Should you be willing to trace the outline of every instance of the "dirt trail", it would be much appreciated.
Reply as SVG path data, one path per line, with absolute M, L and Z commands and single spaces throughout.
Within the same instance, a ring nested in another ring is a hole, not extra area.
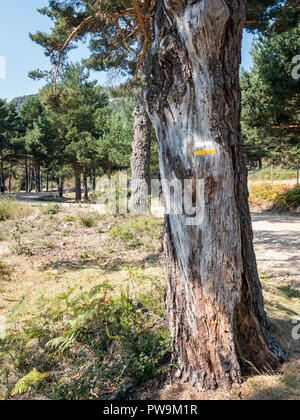
M 300 290 L 300 217 L 281 216 L 256 214 L 252 214 L 255 250 L 256 253 L 258 266 L 260 270 L 274 276 L 282 277 L 294 287 Z
M 28 204 L 36 204 L 43 205 L 44 203 L 48 204 L 52 204 L 52 202 L 45 202 L 39 200 L 40 198 L 47 197 L 54 195 L 53 196 L 57 195 L 58 191 L 51 191 L 47 192 L 42 192 L 38 193 L 34 192 L 28 193 L 22 192 L 14 194 L 5 194 L 4 197 L 7 198 L 14 199 L 18 202 Z

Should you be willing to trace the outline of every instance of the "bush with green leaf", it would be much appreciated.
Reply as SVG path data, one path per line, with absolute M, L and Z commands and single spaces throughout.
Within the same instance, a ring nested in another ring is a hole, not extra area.
M 150 238 L 158 234 L 161 229 L 162 224 L 161 220 L 141 218 L 142 219 L 135 219 L 126 224 L 118 226 L 112 229 L 109 233 L 110 238 L 120 240 L 126 248 L 134 248 L 139 246 L 143 244 L 147 236 Z
M 82 293 L 80 284 L 51 299 L 40 296 L 33 310 L 32 305 L 27 305 L 25 298 L 14 308 L 7 320 L 8 329 L 5 339 L 0 341 L 0 379 L 2 375 L 3 384 L 12 382 L 7 379 L 12 374 L 20 378 L 12 385 L 6 385 L 7 389 L 5 398 L 12 398 L 21 392 L 27 392 L 30 399 L 32 394 L 54 399 L 104 399 L 125 391 L 128 384 L 139 384 L 167 374 L 171 368 L 170 353 L 170 339 L 163 316 L 163 285 L 158 286 L 156 278 L 152 285 L 148 278 L 150 287 L 142 293 L 132 293 L 129 281 L 127 289 L 120 290 L 107 284 L 98 284 Z M 42 380 L 47 376 L 47 381 Z
M 294 187 L 290 185 L 282 184 L 257 183 L 252 185 L 250 189 L 249 203 L 252 208 L 259 208 L 265 210 L 286 211 L 296 210 L 300 205 L 300 187 Z
M 45 213 L 49 215 L 54 215 L 58 213 L 60 209 L 59 205 L 57 204 L 53 205 L 48 206 L 45 210 Z
M 82 213 L 78 215 L 78 219 L 81 226 L 89 228 L 91 228 L 95 226 L 99 218 L 99 214 L 95 212 L 90 212 L 88 213 Z

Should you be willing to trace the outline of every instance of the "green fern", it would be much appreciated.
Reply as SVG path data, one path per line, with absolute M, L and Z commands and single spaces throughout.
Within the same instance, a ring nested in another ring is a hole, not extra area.
M 34 368 L 31 372 L 19 380 L 15 385 L 11 393 L 12 396 L 18 394 L 22 394 L 28 391 L 30 388 L 35 387 L 45 379 L 48 375 L 47 373 L 40 373 Z

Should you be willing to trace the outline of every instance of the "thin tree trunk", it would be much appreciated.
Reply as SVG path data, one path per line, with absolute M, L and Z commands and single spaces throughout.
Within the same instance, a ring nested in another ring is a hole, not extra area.
M 109 180 L 111 179 L 112 169 L 112 165 L 111 161 L 108 160 L 107 165 L 107 175 Z
M 75 183 L 75 200 L 77 201 L 81 201 L 82 197 L 81 182 L 81 170 L 79 166 L 80 165 L 75 165 L 74 169 Z
M 33 168 L 33 175 L 34 179 L 35 191 L 38 192 L 37 189 L 37 173 L 36 168 L 37 167 Z
M 93 169 L 92 176 L 93 188 L 93 192 L 97 191 L 96 190 L 96 171 L 97 170 Z
M 64 181 L 62 177 L 59 177 L 57 181 L 58 185 L 59 198 L 63 198 L 64 188 Z
M 0 187 L 2 187 L 3 189 L 4 183 L 4 168 L 3 155 L 3 151 L 1 148 L 0 153 Z
M 187 214 L 176 214 L 172 211 L 166 216 L 164 244 L 168 283 L 166 298 L 167 316 L 172 336 L 173 355 L 178 367 L 177 377 L 200 388 L 228 387 L 241 381 L 242 372 L 251 365 L 259 369 L 276 368 L 285 357 L 269 331 L 253 247 L 251 220 L 249 212 L 246 168 L 243 158 L 240 124 L 240 105 L 239 70 L 242 32 L 245 19 L 245 9 L 241 0 L 207 0 L 192 2 L 168 0 L 158 3 L 154 14 L 155 40 L 150 53 L 148 62 L 150 73 L 146 95 L 149 115 L 155 128 L 159 144 L 160 171 L 162 178 L 171 182 L 177 180 L 204 180 L 204 198 L 203 221 L 197 225 L 190 225 Z M 170 198 L 171 192 L 164 186 L 165 201 Z M 193 202 L 197 200 L 193 187 Z
M 41 188 L 40 171 L 40 166 L 37 164 L 36 164 L 34 169 L 35 177 L 35 189 L 37 193 L 41 192 Z
M 39 178 L 40 186 L 40 192 L 43 192 L 43 176 L 42 169 L 40 169 L 40 174 Z
M 29 187 L 28 189 L 30 193 L 32 190 L 32 186 L 33 174 L 33 170 L 31 166 L 29 166 Z
M 28 193 L 29 191 L 29 183 L 28 168 L 28 164 L 26 156 L 25 158 L 25 192 Z
M 34 169 L 35 186 L 35 191 L 38 192 L 38 170 L 36 166 Z
M 49 192 L 49 174 L 47 170 L 46 175 L 46 192 Z
M 85 168 L 83 174 L 84 191 L 84 197 L 85 201 L 88 201 L 89 200 L 88 187 L 87 172 Z
M 140 91 L 136 96 L 136 103 L 134 111 L 134 137 L 132 145 L 131 166 L 132 175 L 131 186 L 131 196 L 129 206 L 131 212 L 137 214 L 144 213 L 147 209 L 147 198 L 150 193 L 150 169 L 151 147 L 151 123 L 147 114 L 145 103 Z
M 9 188 L 9 193 L 11 193 L 12 187 L 12 158 L 10 158 L 9 169 L 9 185 L 8 190 Z

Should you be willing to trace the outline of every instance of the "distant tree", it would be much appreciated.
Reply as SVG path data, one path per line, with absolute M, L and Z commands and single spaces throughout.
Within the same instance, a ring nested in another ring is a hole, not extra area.
M 38 125 L 40 119 L 45 111 L 39 96 L 33 96 L 26 100 L 21 109 L 19 114 L 23 125 L 23 134 L 25 145 L 25 158 L 24 156 L 25 166 L 26 190 L 31 190 L 33 185 L 32 179 L 34 179 L 35 188 L 37 192 L 41 192 L 41 165 L 42 165 L 44 156 L 42 152 L 42 144 L 40 144 L 40 133 Z
M 33 129 L 35 124 L 38 120 L 42 113 L 43 113 L 44 109 L 40 99 L 39 96 L 33 96 L 31 97 L 25 101 L 20 111 L 20 117 L 24 125 L 26 131 L 28 129 Z
M 103 115 L 98 115 L 97 124 L 100 130 L 104 128 L 102 136 L 99 139 L 98 155 L 100 160 L 105 163 L 110 178 L 112 167 L 119 168 L 130 168 L 130 154 L 132 149 L 133 129 L 133 121 L 132 112 L 135 102 L 117 99 L 110 103 L 107 115 L 105 115 L 105 121 L 103 125 Z
M 19 137 L 22 133 L 22 123 L 20 118 L 15 107 L 13 103 L 8 103 L 8 109 L 7 128 L 6 137 L 7 141 L 6 154 L 5 158 L 8 163 L 8 189 L 11 193 L 12 187 L 13 169 L 15 165 L 19 162 L 20 157 L 19 152 L 20 151 L 19 144 Z
M 8 107 L 6 101 L 0 99 L 0 183 L 1 191 L 3 191 L 4 187 L 4 151 L 7 145 L 7 133 L 8 113 L 9 115 Z
M 11 191 L 12 174 L 12 170 L 13 164 L 15 160 L 15 138 L 20 134 L 21 128 L 20 120 L 13 104 L 8 103 L 4 100 L 0 100 L 0 183 L 2 191 L 4 188 L 4 182 L 7 176 L 9 180 L 8 187 L 9 191 Z
M 46 108 L 48 117 L 56 133 L 56 138 L 60 140 L 60 145 L 61 155 L 64 162 L 72 166 L 74 171 L 76 195 L 76 200 L 81 200 L 81 180 L 82 172 L 86 176 L 88 168 L 93 167 L 93 155 L 92 151 L 98 135 L 95 123 L 96 111 L 107 106 L 108 102 L 108 97 L 104 90 L 93 81 L 89 81 L 89 71 L 79 64 L 69 64 L 65 68 L 61 76 L 61 82 L 57 84 L 54 92 L 52 85 L 48 85 L 41 93 L 42 100 Z M 87 190 L 85 194 L 87 199 Z
M 90 34 L 90 43 L 91 57 L 84 62 L 88 67 L 98 70 L 109 71 L 135 78 L 135 97 L 136 105 L 134 109 L 134 131 L 131 160 L 132 176 L 133 180 L 132 185 L 131 208 L 138 213 L 142 205 L 142 197 L 145 191 L 145 184 L 150 189 L 150 159 L 152 131 L 150 121 L 147 114 L 143 96 L 144 80 L 145 73 L 143 67 L 143 60 L 147 48 L 150 44 L 151 33 L 151 12 L 154 6 L 154 0 L 141 1 L 133 0 L 118 2 L 111 0 L 100 1 L 80 0 L 49 0 L 49 6 L 39 10 L 40 13 L 49 17 L 54 21 L 54 27 L 49 35 L 39 31 L 35 34 L 30 34 L 31 39 L 45 48 L 45 53 L 51 60 L 54 65 L 62 64 L 68 53 L 74 46 L 73 41 L 77 42 L 86 39 L 86 35 Z M 31 77 L 43 77 L 48 73 L 39 70 L 31 73 Z
M 294 165 L 300 160 L 300 98 L 299 81 L 292 78 L 292 63 L 293 57 L 300 53 L 300 26 L 299 23 L 296 27 L 282 34 L 273 33 L 261 35 L 252 48 L 253 66 L 252 71 L 241 73 L 242 101 L 242 123 L 246 152 L 251 155 L 251 146 L 255 146 L 260 157 L 264 157 L 273 163 L 281 163 L 287 165 Z

